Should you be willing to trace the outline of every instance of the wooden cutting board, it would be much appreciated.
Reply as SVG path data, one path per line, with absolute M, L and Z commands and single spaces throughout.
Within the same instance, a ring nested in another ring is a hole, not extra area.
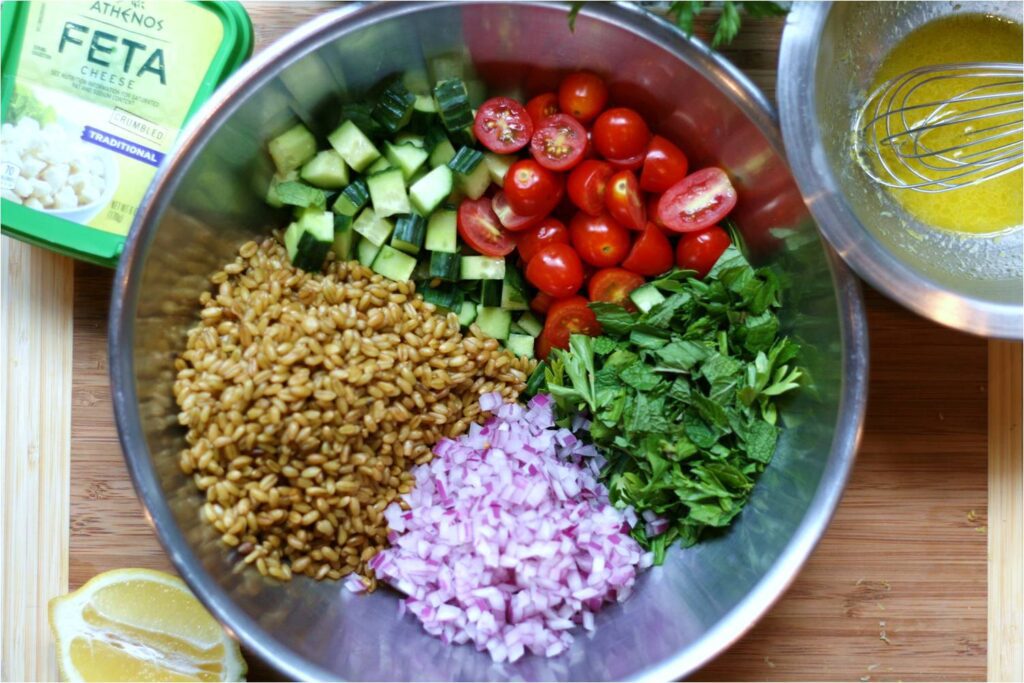
M 999 362 L 989 367 L 986 341 L 941 328 L 914 316 L 869 290 L 867 297 L 871 342 L 870 404 L 862 446 L 844 498 L 825 537 L 793 585 L 771 612 L 752 630 L 694 678 L 714 680 L 984 680 L 990 643 L 997 655 L 989 677 L 1008 681 L 1019 668 L 1019 614 L 999 607 L 1020 604 L 1020 345 L 993 344 L 991 354 Z M 70 544 L 65 558 L 48 583 L 75 588 L 100 571 L 123 566 L 143 566 L 173 571 L 142 511 L 125 470 L 113 422 L 106 355 L 106 325 L 112 272 L 76 263 L 74 277 L 70 436 Z M 782 20 L 751 22 L 726 54 L 772 96 Z M 329 5 L 318 3 L 263 3 L 247 5 L 256 30 L 257 48 Z M 52 672 L 44 643 L 31 641 L 31 652 L 24 656 L 10 642 L 4 645 L 3 680 L 34 677 L 13 672 Z M 62 520 L 60 484 L 51 507 L 44 493 L 36 505 L 42 533 L 48 520 Z M 989 387 L 1017 399 L 990 415 L 987 409 Z M 17 469 L 4 468 L 4 504 L 19 485 Z M 46 592 L 37 588 L 37 597 L 21 601 L 38 622 Z M 17 583 L 4 571 L 4 600 L 17 603 Z M 999 515 L 988 535 L 987 490 Z M 60 263 L 56 279 L 66 287 L 71 269 Z M 4 521 L 5 549 L 11 558 L 10 519 Z M 256 664 L 249 679 L 274 676 Z M 991 534 L 993 567 L 986 562 L 986 539 Z M 12 655 L 40 660 L 19 668 Z M 37 280 L 32 291 L 48 291 L 47 280 Z M 986 623 L 1009 624 L 990 634 Z M 45 627 L 33 624 L 37 638 L 45 638 Z M 999 619 L 986 621 L 988 603 Z M 706 31 L 710 19 L 703 18 L 697 32 Z M 4 607 L 4 618 L 18 613 Z

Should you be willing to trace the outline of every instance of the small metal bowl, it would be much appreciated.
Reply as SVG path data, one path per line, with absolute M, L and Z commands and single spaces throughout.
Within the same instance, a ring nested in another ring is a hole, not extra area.
M 959 235 L 929 227 L 908 214 L 886 191 L 874 184 L 856 163 L 851 148 L 851 123 L 885 55 L 911 30 L 935 18 L 961 12 L 992 14 L 1021 22 L 1022 4 L 1003 2 L 839 2 L 796 2 L 783 33 L 778 80 L 778 97 L 783 135 L 792 171 L 807 204 L 827 240 L 862 278 L 891 298 L 915 312 L 945 325 L 984 336 L 1020 339 L 1024 336 L 1024 263 L 1024 228 L 1019 227 L 991 236 Z

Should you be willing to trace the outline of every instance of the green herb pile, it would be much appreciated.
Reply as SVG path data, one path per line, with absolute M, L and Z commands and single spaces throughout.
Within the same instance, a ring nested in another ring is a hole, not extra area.
M 690 272 L 676 270 L 652 282 L 667 298 L 642 315 L 611 304 L 591 303 L 603 330 L 603 337 L 571 336 L 569 351 L 555 350 L 530 381 L 532 387 L 552 394 L 563 426 L 583 409 L 591 415 L 590 438 L 608 460 L 602 473 L 616 505 L 633 505 L 637 512 L 650 511 L 668 521 L 667 531 L 649 539 L 642 522 L 632 532 L 638 541 L 655 552 L 656 563 L 662 562 L 666 548 L 676 540 L 691 546 L 709 529 L 726 527 L 743 508 L 756 480 L 772 457 L 779 432 L 778 396 L 798 387 L 802 372 L 792 365 L 800 346 L 779 334 L 779 281 L 770 269 L 753 269 L 739 251 L 731 245 L 704 280 L 693 279 Z

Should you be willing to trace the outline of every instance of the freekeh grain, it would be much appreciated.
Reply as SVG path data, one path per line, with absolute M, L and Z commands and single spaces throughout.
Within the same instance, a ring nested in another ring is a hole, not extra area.
M 412 488 L 411 467 L 431 460 L 433 444 L 442 437 L 457 437 L 485 415 L 479 411 L 479 395 L 496 390 L 508 401 L 515 400 L 533 368 L 533 361 L 512 355 L 475 328 L 463 337 L 455 314 L 445 315 L 416 295 L 413 283 L 390 281 L 355 262 L 329 262 L 321 275 L 292 268 L 280 242 L 270 238 L 241 245 L 239 256 L 210 278 L 213 288 L 200 296 L 199 322 L 188 334 L 185 349 L 176 360 L 174 392 L 188 447 L 180 453 L 179 466 L 205 496 L 201 517 L 221 534 L 222 541 L 239 552 L 240 560 L 267 576 L 287 581 L 293 574 L 335 579 L 357 571 L 372 589 L 377 583 L 366 563 L 388 542 L 383 509 Z

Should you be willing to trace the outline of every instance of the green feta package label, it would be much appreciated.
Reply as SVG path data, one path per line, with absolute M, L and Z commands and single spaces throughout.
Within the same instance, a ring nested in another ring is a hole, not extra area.
M 200 4 L 149 0 L 128 0 L 107 2 L 31 2 L 27 9 L 15 80 L 3 121 L 0 190 L 4 199 L 61 219 L 118 235 L 126 235 L 142 199 L 159 166 L 185 122 L 223 40 L 225 28 L 221 17 Z

